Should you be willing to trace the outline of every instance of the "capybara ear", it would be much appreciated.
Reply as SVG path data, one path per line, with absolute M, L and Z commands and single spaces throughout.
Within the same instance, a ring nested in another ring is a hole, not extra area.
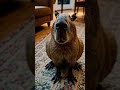
M 74 21 L 77 17 L 75 12 L 72 16 L 69 17 L 71 17 L 71 21 Z
M 55 11 L 55 17 L 57 18 L 59 15 L 58 11 L 56 9 Z

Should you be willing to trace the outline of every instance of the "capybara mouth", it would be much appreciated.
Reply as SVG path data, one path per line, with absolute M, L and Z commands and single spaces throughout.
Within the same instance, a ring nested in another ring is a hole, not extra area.
M 61 39 L 57 39 L 56 42 L 60 44 L 63 44 L 67 42 L 67 40 L 66 39 L 60 38 Z
M 58 40 L 59 43 L 64 43 L 66 41 L 64 40 Z

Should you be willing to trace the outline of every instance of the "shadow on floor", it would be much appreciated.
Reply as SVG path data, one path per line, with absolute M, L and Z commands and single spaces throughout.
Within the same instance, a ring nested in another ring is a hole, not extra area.
M 36 26 L 35 29 L 35 33 L 36 33 L 44 29 L 44 27 L 42 26 Z

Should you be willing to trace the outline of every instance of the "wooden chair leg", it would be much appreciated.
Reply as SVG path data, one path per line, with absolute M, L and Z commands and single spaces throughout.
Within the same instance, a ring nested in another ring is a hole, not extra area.
M 47 22 L 48 27 L 50 27 L 50 22 Z
M 74 8 L 74 14 L 76 11 L 76 5 Z
M 77 7 L 77 12 L 78 14 L 79 7 Z

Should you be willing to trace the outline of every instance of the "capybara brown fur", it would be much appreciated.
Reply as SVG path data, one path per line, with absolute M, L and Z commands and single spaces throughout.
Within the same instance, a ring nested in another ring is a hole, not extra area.
M 77 81 L 73 74 L 72 73 L 72 69 L 75 69 L 80 70 L 81 68 L 81 67 L 77 62 L 77 61 L 81 56 L 83 52 L 83 47 L 84 47 L 83 43 L 81 39 L 78 39 L 76 32 L 76 28 L 72 21 L 71 20 L 70 16 L 66 14 L 60 14 L 55 21 L 53 25 L 51 33 L 51 37 L 50 41 L 47 42 L 46 47 L 46 51 L 48 56 L 51 60 L 51 62 L 46 65 L 46 68 L 49 69 L 53 68 L 55 65 L 56 69 L 56 73 L 54 77 L 51 79 L 54 80 L 54 83 L 61 80 L 61 70 L 65 69 L 66 70 L 68 74 L 67 76 L 68 82 L 72 82 L 74 85 L 75 81 Z

